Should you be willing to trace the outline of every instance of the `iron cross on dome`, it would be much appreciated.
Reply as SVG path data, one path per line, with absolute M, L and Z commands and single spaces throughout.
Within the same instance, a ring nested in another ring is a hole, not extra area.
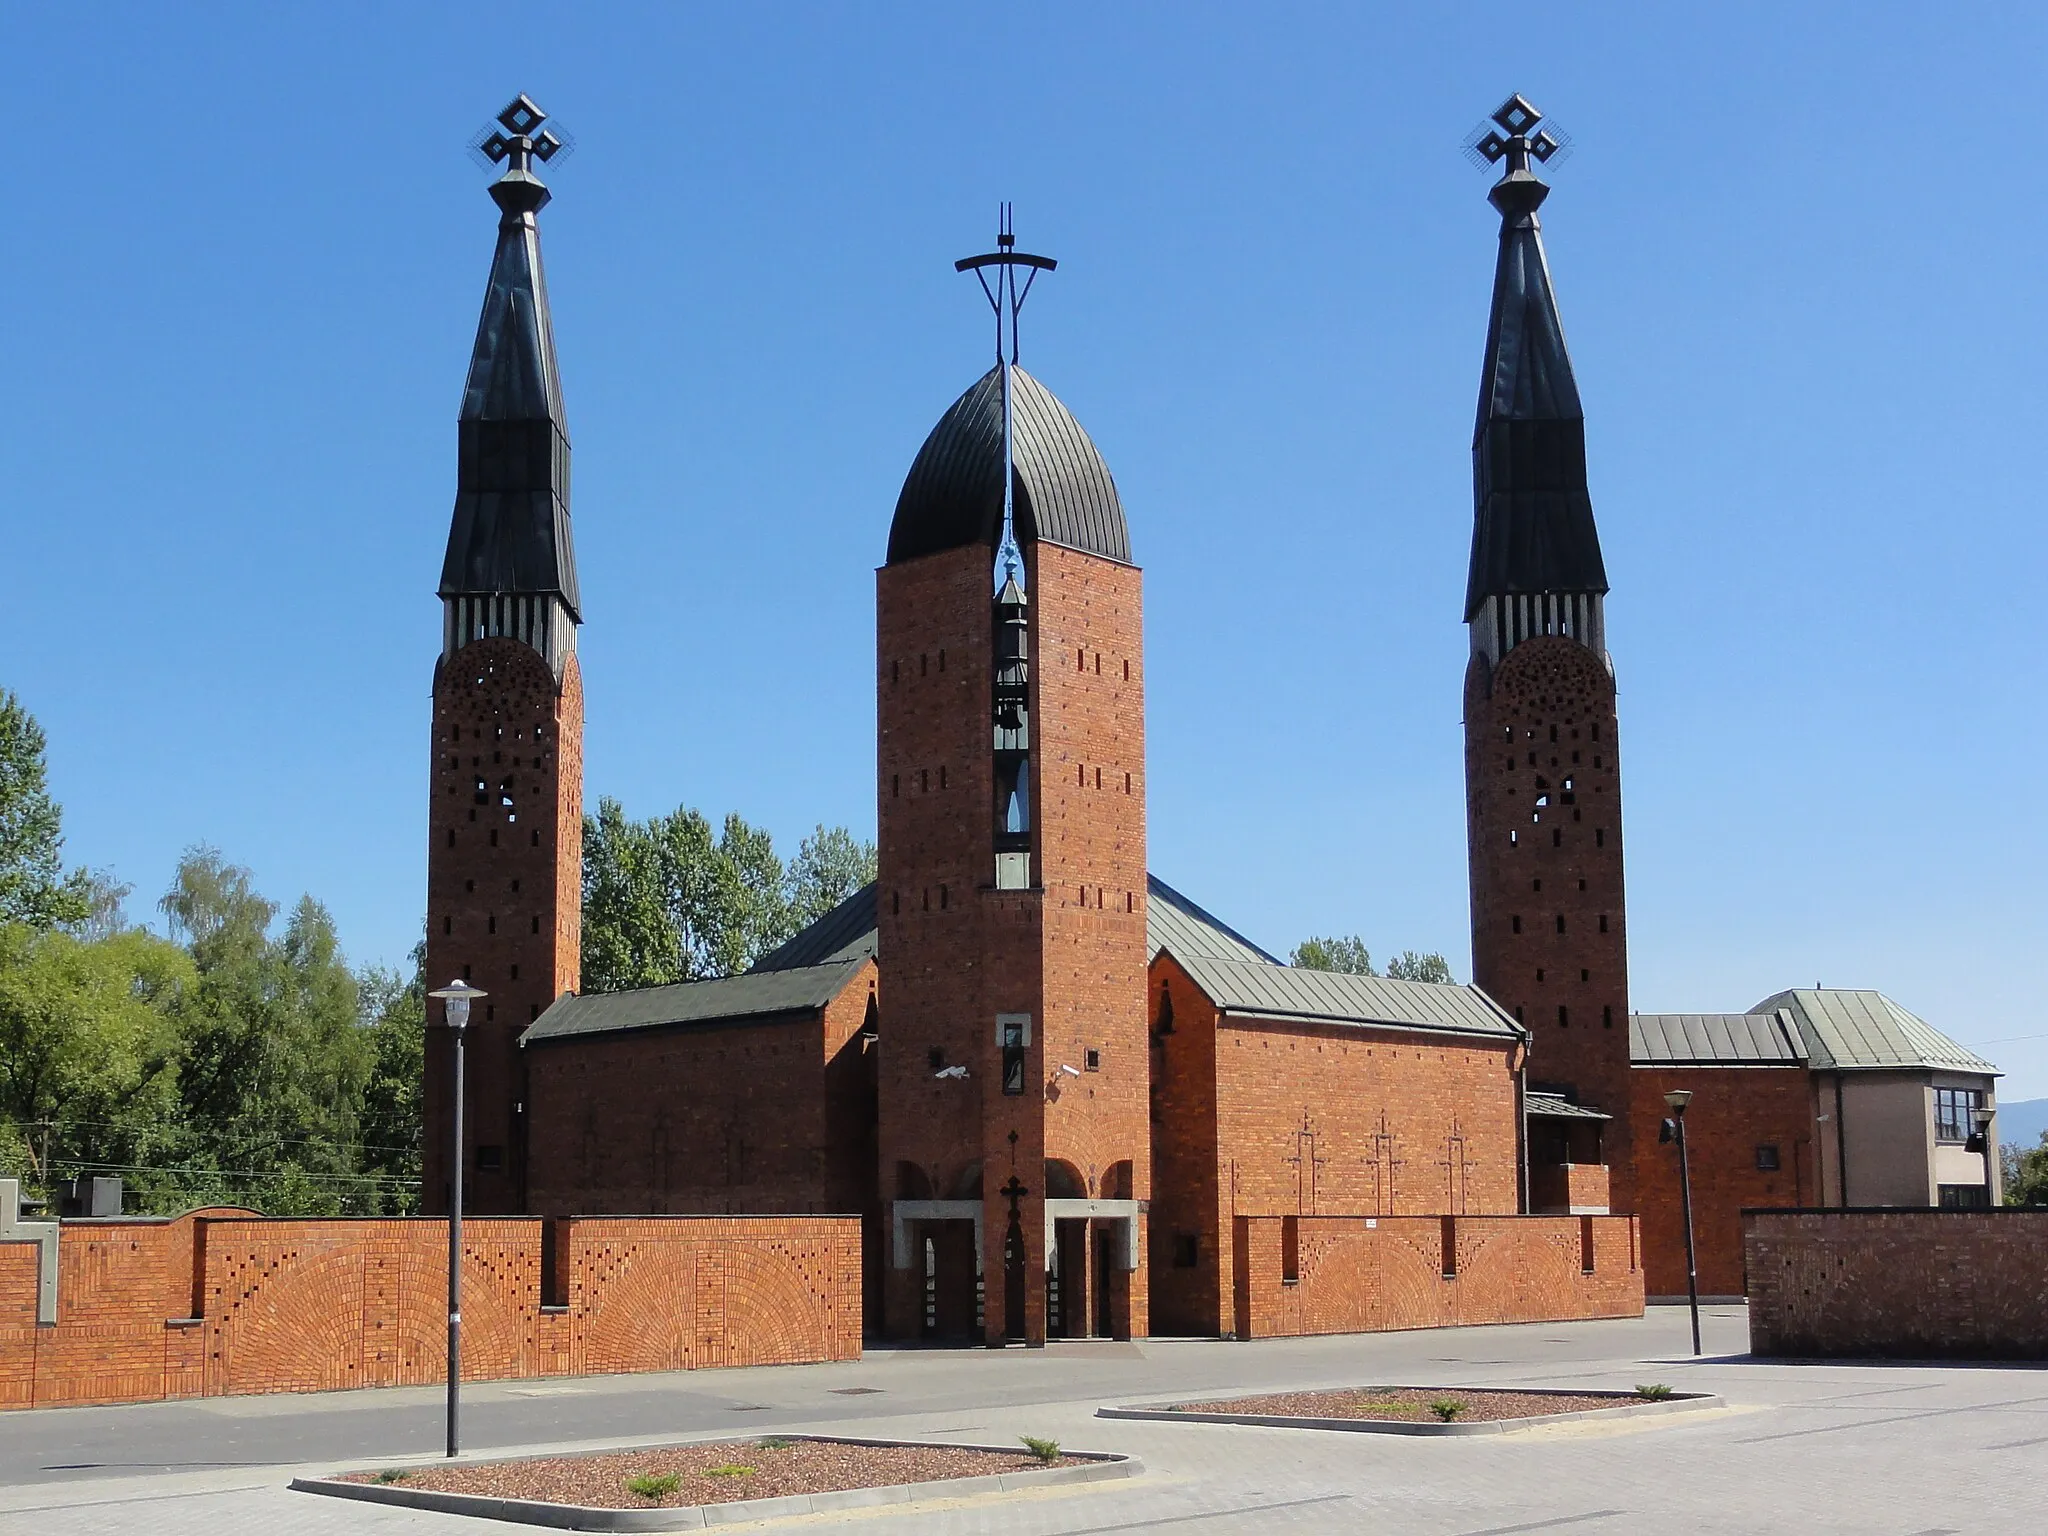
M 554 132 L 544 127 L 549 117 L 528 95 L 521 93 L 496 116 L 497 129 L 488 131 L 476 144 L 477 151 L 492 164 L 508 164 L 508 171 L 519 172 L 529 170 L 532 159 L 546 164 L 565 148 L 565 141 Z
M 1516 93 L 1491 114 L 1491 121 L 1496 127 L 1475 138 L 1469 146 L 1475 157 L 1489 166 L 1507 160 L 1507 174 L 1528 171 L 1530 159 L 1544 165 L 1566 148 L 1565 140 L 1548 127 L 1538 128 L 1544 121 L 1543 114 L 1520 93 Z

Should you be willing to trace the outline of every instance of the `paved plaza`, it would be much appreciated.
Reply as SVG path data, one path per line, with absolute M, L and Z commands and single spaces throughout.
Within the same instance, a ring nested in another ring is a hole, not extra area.
M 1646 1319 L 1256 1342 L 1175 1341 L 1058 1345 L 1041 1352 L 878 1350 L 851 1364 L 474 1385 L 465 1392 L 467 1442 L 478 1454 L 797 1429 L 997 1443 L 1028 1433 L 1141 1457 L 1145 1475 L 1127 1482 L 996 1498 L 768 1522 L 734 1529 L 797 1530 L 826 1526 L 911 1536 L 995 1532 L 1050 1536 L 1187 1529 L 1192 1532 L 1397 1532 L 1404 1536 L 1507 1536 L 1511 1533 L 2014 1533 L 2048 1531 L 2048 1373 L 2023 1366 L 1764 1364 L 1748 1361 L 1742 1308 L 1708 1309 L 1704 1360 L 1691 1360 L 1684 1309 L 1656 1307 Z M 428 1388 L 15 1413 L 0 1417 L 0 1534 L 148 1531 L 153 1536 L 336 1536 L 408 1532 L 479 1536 L 518 1527 L 355 1504 L 287 1491 L 289 1476 L 434 1453 L 441 1443 L 440 1395 Z M 1725 1410 L 1450 1439 L 1097 1419 L 1097 1405 L 1287 1387 L 1411 1384 L 1629 1387 L 1653 1381 L 1722 1395 Z

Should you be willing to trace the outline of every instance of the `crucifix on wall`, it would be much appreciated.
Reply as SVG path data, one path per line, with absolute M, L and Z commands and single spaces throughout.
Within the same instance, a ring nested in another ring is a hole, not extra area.
M 1315 1214 L 1318 1171 L 1327 1159 L 1317 1156 L 1317 1138 L 1308 1109 L 1304 1107 L 1301 1126 L 1294 1134 L 1296 1146 L 1295 1153 L 1282 1159 L 1295 1166 L 1297 1178 L 1297 1210 L 1304 1214 Z

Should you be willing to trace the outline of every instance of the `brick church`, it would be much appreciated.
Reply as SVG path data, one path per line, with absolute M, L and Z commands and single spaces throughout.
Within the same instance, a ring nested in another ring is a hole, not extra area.
M 487 990 L 470 1023 L 465 1208 L 483 1214 L 859 1213 L 868 1329 L 882 1336 L 1037 1342 L 1060 1336 L 1228 1335 L 1623 1314 L 1642 1306 L 1643 1260 L 1633 1219 L 1646 1172 L 1630 1047 L 1615 686 L 1603 633 L 1605 578 L 1586 480 L 1584 425 L 1536 221 L 1550 141 L 1519 97 L 1481 148 L 1505 170 L 1490 196 L 1502 223 L 1478 421 L 1465 699 L 1475 981 L 1458 987 L 1290 968 L 1149 872 L 1141 542 L 1101 453 L 1064 403 L 1016 362 L 1014 304 L 994 364 L 946 409 L 912 460 L 885 534 L 876 508 L 877 880 L 738 976 L 613 994 L 579 995 L 582 703 L 567 431 L 538 238 L 552 138 L 523 96 L 500 118 L 497 243 L 460 414 L 456 503 L 440 585 L 443 637 L 434 675 L 426 973 Z M 425 1206 L 447 1208 L 451 1054 L 435 1030 L 426 1055 Z M 968 262 L 999 297 L 1049 262 L 1020 254 L 1006 232 L 997 252 Z

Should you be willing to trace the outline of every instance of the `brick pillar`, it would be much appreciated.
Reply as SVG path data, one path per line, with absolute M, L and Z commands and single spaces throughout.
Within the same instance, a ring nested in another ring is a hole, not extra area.
M 525 1210 L 524 1121 L 525 1078 L 518 1036 L 541 1011 L 579 982 L 582 831 L 582 692 L 575 654 L 567 655 L 559 682 L 542 654 L 517 639 L 498 637 L 473 642 L 436 664 L 433 713 L 426 969 L 430 987 L 461 977 L 491 994 L 473 1007 L 466 1044 L 465 1205 L 472 1214 L 513 1214 Z M 438 1004 L 430 1004 L 424 1064 L 422 1207 L 429 1215 L 446 1211 L 452 1107 L 449 1042 Z
M 1527 1076 L 1531 1086 L 1560 1088 L 1615 1117 L 1604 1125 L 1604 1155 L 1613 1175 L 1613 1210 L 1636 1210 L 1632 1159 L 1625 896 L 1615 683 L 1602 656 L 1572 637 L 1545 635 L 1522 641 L 1491 668 L 1476 654 L 1468 670 L 1465 695 L 1466 753 L 1474 981 L 1525 1024 L 1533 1037 Z

